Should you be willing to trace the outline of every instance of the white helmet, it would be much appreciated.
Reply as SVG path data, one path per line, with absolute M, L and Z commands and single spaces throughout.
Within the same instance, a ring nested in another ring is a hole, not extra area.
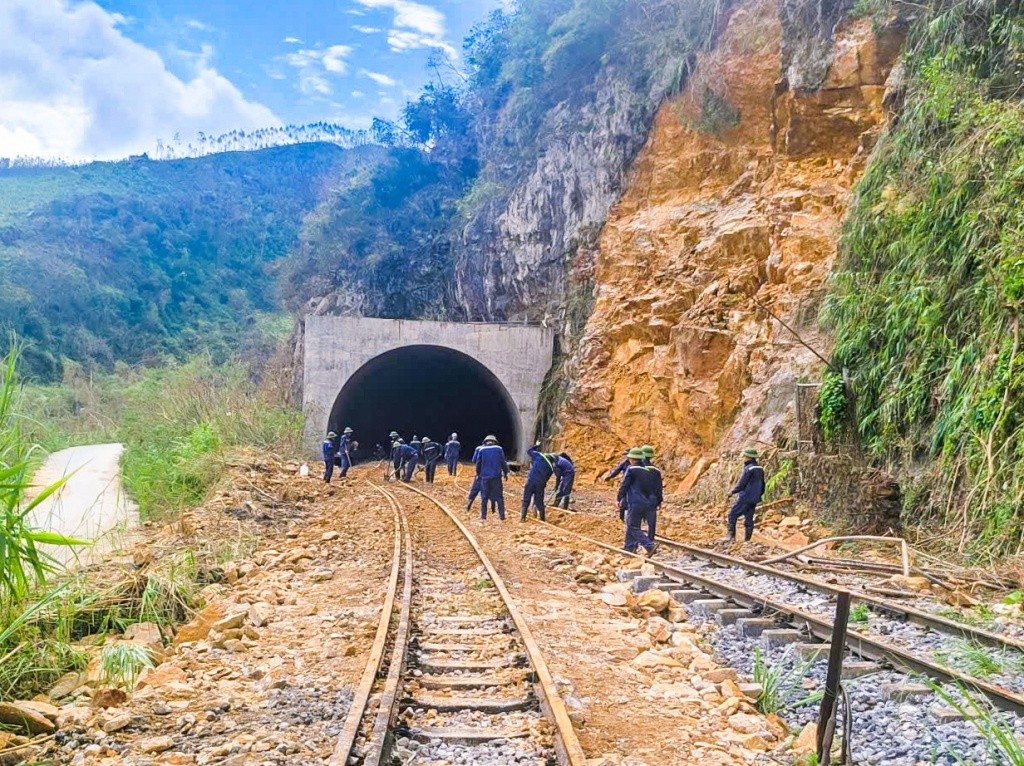
M 451 438 L 452 440 L 456 440 L 457 438 L 457 433 L 452 433 Z

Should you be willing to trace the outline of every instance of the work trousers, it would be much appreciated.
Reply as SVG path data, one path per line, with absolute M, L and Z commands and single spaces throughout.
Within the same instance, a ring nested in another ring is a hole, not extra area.
M 741 516 L 744 520 L 745 532 L 745 540 L 750 541 L 754 530 L 756 503 L 746 502 L 738 499 L 730 511 L 728 517 L 728 533 L 730 537 L 735 537 L 737 523 Z
M 346 453 L 342 453 L 339 458 L 340 471 L 339 476 L 342 478 L 346 477 L 348 472 L 352 465 L 351 457 Z
M 415 458 L 413 458 L 406 461 L 404 465 L 404 470 L 403 481 L 408 482 L 412 482 L 418 462 Z
M 427 483 L 434 483 L 437 466 L 437 460 L 427 460 L 425 464 L 425 479 Z
M 400 457 L 396 457 L 392 460 L 393 474 L 395 479 L 400 479 L 402 475 L 401 471 L 402 469 L 402 462 Z
M 505 520 L 505 510 L 502 479 L 500 478 L 481 479 L 481 497 L 482 501 L 481 514 L 481 519 L 486 519 L 487 515 L 487 507 L 489 502 L 496 506 L 500 520 Z
M 653 539 L 646 534 L 640 526 L 645 520 L 649 528 L 652 526 L 652 520 L 656 517 L 657 507 L 645 506 L 635 508 L 629 508 L 625 515 L 626 525 L 624 550 L 631 553 L 636 552 L 638 545 L 649 551 L 654 545 Z
M 554 502 L 555 507 L 561 507 L 565 509 L 569 509 L 569 500 L 573 489 L 575 474 L 565 474 L 560 480 L 557 487 Z
M 529 506 L 532 501 L 537 511 L 540 520 L 545 522 L 545 485 L 541 483 L 528 481 L 525 486 L 522 500 L 521 517 L 522 522 L 526 520 Z
M 458 460 L 458 455 L 454 455 L 446 459 L 447 468 L 450 476 L 457 476 Z
M 330 483 L 333 475 L 334 467 L 334 462 L 333 458 L 325 461 L 324 483 Z

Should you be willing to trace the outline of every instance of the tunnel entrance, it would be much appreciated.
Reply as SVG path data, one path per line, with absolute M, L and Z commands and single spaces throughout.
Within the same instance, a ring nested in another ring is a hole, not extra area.
M 458 433 L 463 461 L 471 458 L 473 450 L 489 434 L 496 436 L 510 460 L 515 460 L 520 448 L 519 415 L 513 400 L 503 385 L 487 367 L 466 354 L 442 346 L 412 345 L 386 352 L 372 359 L 356 371 L 338 394 L 330 415 L 328 429 L 340 433 L 343 428 L 351 426 L 360 445 L 356 458 L 370 458 L 377 443 L 388 449 L 388 434 L 395 429 L 407 442 L 415 436 L 427 436 L 443 444 L 453 432 Z

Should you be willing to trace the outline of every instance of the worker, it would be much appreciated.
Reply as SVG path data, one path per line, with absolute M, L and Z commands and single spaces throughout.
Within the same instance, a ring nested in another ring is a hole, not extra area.
M 452 433 L 450 438 L 444 447 L 444 455 L 449 475 L 456 476 L 457 472 L 458 462 L 461 450 L 461 445 L 457 437 L 457 433 Z
M 626 524 L 625 539 L 623 549 L 629 553 L 635 553 L 638 546 L 643 547 L 649 556 L 656 552 L 657 545 L 652 537 L 643 531 L 640 524 L 646 520 L 649 530 L 656 525 L 656 515 L 663 501 L 663 485 L 661 473 L 656 467 L 642 465 L 645 457 L 641 448 L 633 448 L 628 455 L 630 466 L 626 471 L 618 493 L 620 503 L 625 500 L 627 508 L 625 516 Z
M 330 431 L 327 436 L 322 445 L 322 455 L 325 465 L 324 482 L 330 484 L 335 466 L 335 459 L 336 453 L 335 440 L 338 436 L 334 431 Z
M 554 469 L 556 480 L 556 489 L 554 503 L 555 507 L 569 508 L 569 502 L 575 479 L 575 467 L 569 455 L 562 451 L 556 458 Z
M 480 487 L 482 502 L 481 519 L 486 521 L 488 501 L 496 505 L 500 520 L 505 520 L 505 511 L 503 491 L 503 480 L 508 478 L 509 469 L 504 451 L 497 442 L 496 436 L 488 435 L 485 439 L 483 445 L 478 448 L 474 459 L 476 470 L 481 482 Z
M 400 478 L 401 457 L 399 453 L 399 447 L 404 443 L 400 436 L 397 432 L 392 431 L 390 435 L 391 441 L 391 449 L 390 456 L 392 467 L 392 474 L 395 479 Z
M 354 432 L 352 428 L 346 426 L 338 443 L 338 450 L 337 454 L 340 468 L 340 477 L 345 478 L 352 465 L 351 454 L 352 437 Z
M 764 469 L 758 462 L 759 453 L 754 447 L 748 447 L 743 450 L 744 466 L 738 482 L 729 493 L 729 498 L 736 494 L 737 498 L 730 511 L 727 519 L 728 531 L 725 541 L 734 542 L 736 538 L 736 525 L 740 517 L 744 517 L 745 529 L 745 541 L 750 542 L 754 530 L 756 505 L 762 500 L 765 489 Z
M 401 461 L 400 467 L 402 472 L 402 481 L 408 483 L 412 481 L 419 458 L 419 454 L 415 448 L 410 444 L 401 443 L 398 450 Z
M 626 471 L 630 465 L 628 457 L 630 450 L 628 449 L 623 452 L 624 457 L 622 461 L 605 477 L 605 481 L 609 482 L 613 480 L 618 476 Z
M 545 498 L 546 484 L 554 472 L 555 456 L 541 452 L 538 443 L 528 449 L 527 454 L 531 459 L 531 466 L 527 475 L 523 495 L 520 520 L 526 521 L 528 508 L 532 500 L 540 520 L 545 522 Z
M 471 509 L 474 501 L 481 491 L 481 480 L 479 472 L 477 470 L 467 498 L 466 507 L 468 513 Z M 473 450 L 472 463 L 476 465 L 478 454 L 484 445 L 480 445 Z
M 408 443 L 417 451 L 417 459 L 422 462 L 423 455 L 422 450 L 422 442 L 418 436 L 414 435 L 412 440 Z
M 434 483 L 436 472 L 438 462 L 441 456 L 442 449 L 440 444 L 431 440 L 430 437 L 424 436 L 422 446 L 422 454 L 425 467 L 425 481 L 428 483 Z

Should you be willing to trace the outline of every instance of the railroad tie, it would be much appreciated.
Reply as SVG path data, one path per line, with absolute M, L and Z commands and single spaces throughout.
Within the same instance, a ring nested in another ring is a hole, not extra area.
M 409 729 L 408 736 L 413 739 L 421 742 L 444 741 L 456 744 L 472 745 L 491 741 L 524 738 L 530 736 L 530 731 L 512 731 L 487 728 L 446 727 L 430 728 L 424 728 Z
M 402 700 L 402 708 L 413 707 L 423 709 L 431 709 L 441 712 L 456 712 L 466 710 L 473 710 L 491 714 L 520 711 L 536 706 L 536 700 L 529 697 L 500 697 L 496 698 L 468 697 L 464 698 L 421 695 L 412 699 Z
M 416 680 L 422 688 L 431 690 L 496 688 L 500 687 L 517 685 L 526 680 L 526 671 L 521 671 L 515 675 L 505 676 L 487 675 L 465 676 L 434 675 L 418 677 Z

